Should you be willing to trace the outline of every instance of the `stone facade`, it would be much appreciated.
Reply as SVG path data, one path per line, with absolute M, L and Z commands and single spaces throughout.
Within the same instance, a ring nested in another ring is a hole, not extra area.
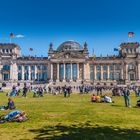
M 3 82 L 43 82 L 56 82 L 56 84 L 68 82 L 71 83 L 78 83 L 95 84 L 93 85 L 100 84 L 108 85 L 117 84 L 139 84 L 140 78 L 140 62 L 139 43 L 135 42 L 129 43 L 122 43 L 119 50 L 117 56 L 97 57 L 95 55 L 89 56 L 88 47 L 86 42 L 82 47 L 79 43 L 73 41 L 66 41 L 59 46 L 55 51 L 53 48 L 52 42 L 49 47 L 48 53 L 48 57 L 35 57 L 31 56 L 25 57 L 20 54 L 21 50 L 19 46 L 15 44 L 0 44 L 0 81 Z

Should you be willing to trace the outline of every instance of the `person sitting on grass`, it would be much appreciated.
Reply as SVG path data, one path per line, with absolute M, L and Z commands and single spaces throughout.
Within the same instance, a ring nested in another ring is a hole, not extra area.
M 11 110 L 16 108 L 15 105 L 14 101 L 10 98 L 8 98 L 8 104 L 6 108 L 6 109 L 10 109 Z
M 7 109 L 12 110 L 16 108 L 15 105 L 14 101 L 10 98 L 8 98 L 8 105 L 6 106 L 0 106 L 0 110 L 9 110 Z
M 94 93 L 91 97 L 91 102 L 96 102 L 96 97 Z
M 101 102 L 101 98 L 98 94 L 96 97 L 96 102 L 99 103 Z

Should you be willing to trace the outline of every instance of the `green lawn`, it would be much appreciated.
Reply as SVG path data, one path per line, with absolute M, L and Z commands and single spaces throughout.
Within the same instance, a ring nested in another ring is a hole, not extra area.
M 132 108 L 125 108 L 124 103 L 123 97 L 112 97 L 115 103 L 111 104 L 103 103 L 91 103 L 90 98 L 91 94 L 85 94 L 81 95 L 77 94 L 72 94 L 70 98 L 64 98 L 63 95 L 48 95 L 48 94 L 41 98 L 33 98 L 31 92 L 27 98 L 21 98 L 21 96 L 17 97 L 13 97 L 17 107 L 17 109 L 24 110 L 28 115 L 30 119 L 25 122 L 21 123 L 11 122 L 7 122 L 3 124 L 0 124 L 0 140 L 27 140 L 31 139 L 42 140 L 140 140 L 140 109 L 134 107 L 136 102 L 139 98 L 131 95 L 131 102 Z M 3 105 L 7 102 L 7 98 L 4 93 L 0 93 L 0 104 Z M 0 111 L 0 116 L 7 113 L 10 111 Z

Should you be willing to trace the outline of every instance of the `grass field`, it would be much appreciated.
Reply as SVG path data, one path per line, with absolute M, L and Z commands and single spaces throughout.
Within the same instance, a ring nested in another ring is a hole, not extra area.
M 77 94 L 72 94 L 70 98 L 64 98 L 63 95 L 50 95 L 48 94 L 41 98 L 33 98 L 31 93 L 29 93 L 28 98 L 14 97 L 13 98 L 15 102 L 17 109 L 24 110 L 28 115 L 30 119 L 25 122 L 20 123 L 14 122 L 7 122 L 0 125 L 0 140 L 28 140 L 32 139 L 41 140 L 140 140 L 140 109 L 135 107 L 136 101 L 140 98 L 131 95 L 131 103 L 132 107 L 127 109 L 124 105 L 123 97 L 112 97 L 115 103 L 111 104 L 103 103 L 91 103 L 90 100 L 91 94 L 85 94 L 81 95 Z M 7 98 L 4 93 L 0 93 L 0 104 L 3 105 L 7 102 Z M 0 115 L 6 114 L 11 111 L 0 111 Z

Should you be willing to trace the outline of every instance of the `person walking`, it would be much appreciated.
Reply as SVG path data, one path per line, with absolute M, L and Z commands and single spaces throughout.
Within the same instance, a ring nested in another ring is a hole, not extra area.
M 129 88 L 128 90 L 126 86 L 123 91 L 123 94 L 125 102 L 125 106 L 130 108 L 131 107 L 130 104 L 130 96 L 129 98 L 130 93 Z

